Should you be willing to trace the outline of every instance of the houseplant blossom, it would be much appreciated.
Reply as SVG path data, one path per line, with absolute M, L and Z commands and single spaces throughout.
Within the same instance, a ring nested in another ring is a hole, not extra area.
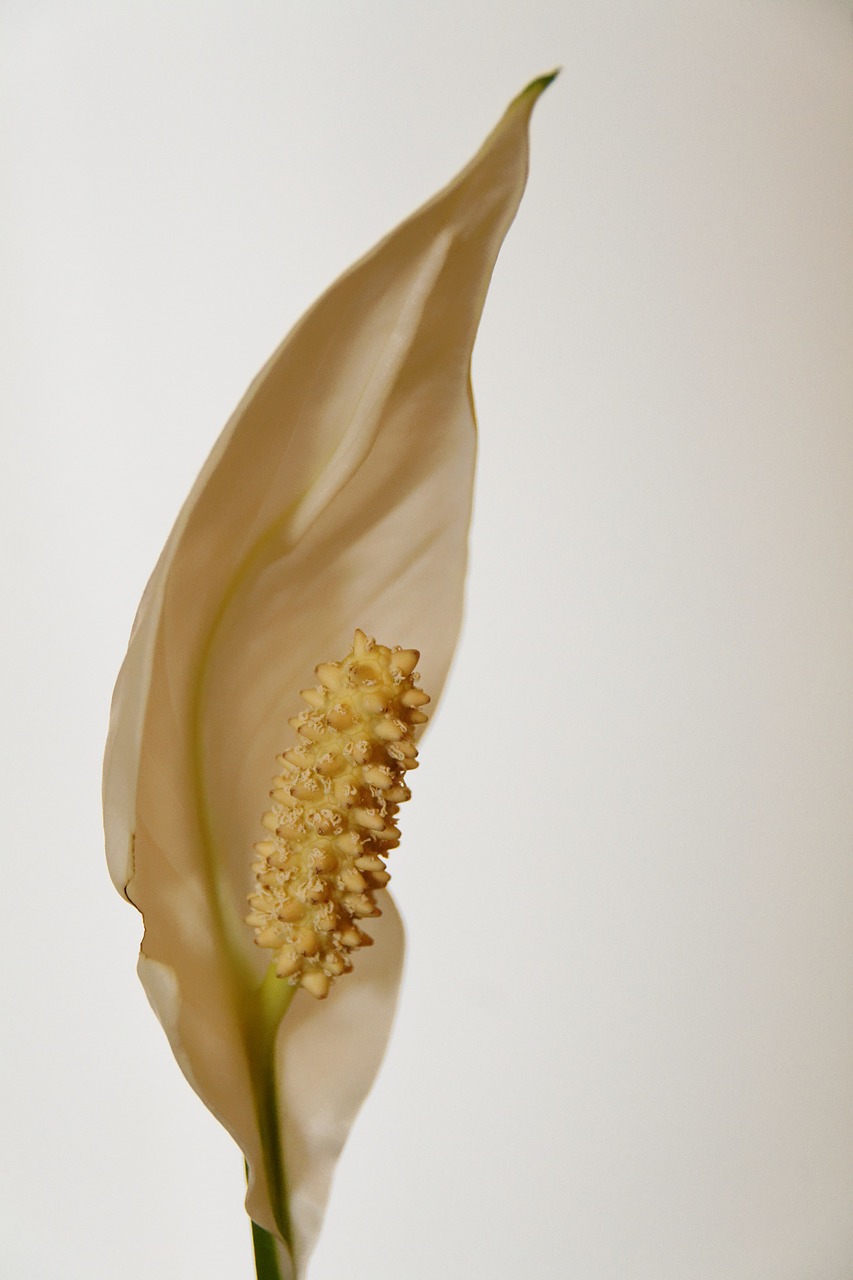
M 473 342 L 493 266 L 526 184 L 529 113 L 552 76 L 535 81 L 515 99 L 482 148 L 455 180 L 341 277 L 305 315 L 256 378 L 214 447 L 172 530 L 141 602 L 113 699 L 104 777 L 106 852 L 115 886 L 144 916 L 139 975 L 186 1078 L 245 1153 L 259 1276 L 300 1280 L 317 1236 L 336 1158 L 381 1060 L 393 1016 L 403 953 L 402 923 L 387 893 L 373 931 L 375 944 L 321 1004 L 280 978 L 246 920 L 253 846 L 259 839 L 276 753 L 291 745 L 286 726 L 317 663 L 346 653 L 357 626 L 387 645 L 418 645 L 423 686 L 436 698 L 446 677 L 460 622 L 475 451 L 475 428 L 469 374 Z

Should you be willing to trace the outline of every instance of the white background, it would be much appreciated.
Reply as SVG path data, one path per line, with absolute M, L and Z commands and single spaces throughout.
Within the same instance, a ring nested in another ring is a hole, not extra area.
M 3 641 L 0 955 L 3 1007 L 0 1275 L 18 1280 L 248 1280 L 252 1270 L 240 1155 L 183 1081 L 134 975 L 140 921 L 110 888 L 102 856 L 98 788 L 109 698 L 137 600 L 194 474 L 247 383 L 290 325 L 334 276 L 455 173 L 526 81 L 560 63 L 565 71 L 535 109 L 530 187 L 497 269 L 474 362 L 482 445 L 466 631 L 446 697 L 429 737 L 393 871 L 411 942 L 399 1019 L 384 1068 L 345 1151 L 310 1280 L 848 1280 L 853 1273 L 853 635 L 853 141 L 853 31 L 849 4 L 803 0 L 430 0 L 198 0 L 6 0 L 0 7 L 2 75 L 2 485 Z

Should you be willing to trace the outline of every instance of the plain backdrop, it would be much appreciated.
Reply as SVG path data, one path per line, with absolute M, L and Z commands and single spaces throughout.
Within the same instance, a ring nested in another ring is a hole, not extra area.
M 455 172 L 531 77 L 564 66 L 534 114 L 530 186 L 497 268 L 473 364 L 482 440 L 466 629 L 443 704 L 426 741 L 393 885 L 410 933 L 406 981 L 388 1057 L 343 1156 L 310 1280 L 848 1280 L 853 1273 L 853 362 L 853 25 L 847 0 L 154 0 L 4 0 L 0 3 L 2 527 L 3 612 L 0 963 L 2 986 L 0 1273 L 11 1280 L 248 1280 L 252 1273 L 240 1154 L 183 1081 L 134 975 L 140 921 L 109 886 L 100 842 L 99 769 L 111 690 L 141 590 L 196 471 L 246 385 L 292 323 L 336 275 Z

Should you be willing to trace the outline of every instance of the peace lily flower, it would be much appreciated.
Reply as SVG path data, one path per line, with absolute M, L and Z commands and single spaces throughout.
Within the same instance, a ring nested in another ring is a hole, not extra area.
M 478 154 L 452 183 L 356 264 L 307 313 L 261 371 L 220 436 L 180 514 L 143 596 L 114 694 L 105 763 L 104 804 L 107 855 L 114 884 L 144 916 L 139 975 L 183 1072 L 245 1154 L 258 1276 L 300 1280 L 318 1232 L 335 1161 L 381 1060 L 394 1010 L 403 953 L 403 926 L 386 890 L 383 856 L 397 842 L 396 808 L 408 796 L 402 770 L 414 764 L 414 733 L 425 718 L 413 668 L 420 648 L 424 686 L 436 697 L 445 681 L 460 622 L 475 449 L 469 365 L 476 330 L 495 258 L 520 201 L 527 174 L 529 115 L 550 76 L 534 81 L 511 105 Z M 318 661 L 343 657 L 317 669 L 321 683 L 307 692 L 308 709 L 287 728 Z M 372 915 L 382 899 L 369 950 L 360 917 Z

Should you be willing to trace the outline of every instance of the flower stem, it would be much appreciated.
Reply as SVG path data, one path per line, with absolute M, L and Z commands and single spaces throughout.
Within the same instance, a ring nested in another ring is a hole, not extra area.
M 258 1122 L 265 1173 L 276 1226 L 292 1257 L 294 1250 L 289 1210 L 285 1163 L 281 1137 L 281 1118 L 279 1114 L 275 1051 L 278 1029 L 295 993 L 295 987 L 277 978 L 271 964 L 263 981 L 248 1009 L 244 1028 L 251 1066 L 256 1117 Z M 252 1226 L 258 1280 L 282 1280 L 274 1238 L 262 1227 L 253 1221 Z
M 255 1274 L 258 1280 L 283 1280 L 282 1271 L 278 1264 L 278 1257 L 275 1251 L 275 1241 L 272 1235 L 256 1222 L 252 1222 L 252 1242 L 255 1248 Z
M 251 1222 L 256 1274 L 256 1280 L 284 1280 L 278 1261 L 274 1238 L 263 1228 L 253 1221 Z

